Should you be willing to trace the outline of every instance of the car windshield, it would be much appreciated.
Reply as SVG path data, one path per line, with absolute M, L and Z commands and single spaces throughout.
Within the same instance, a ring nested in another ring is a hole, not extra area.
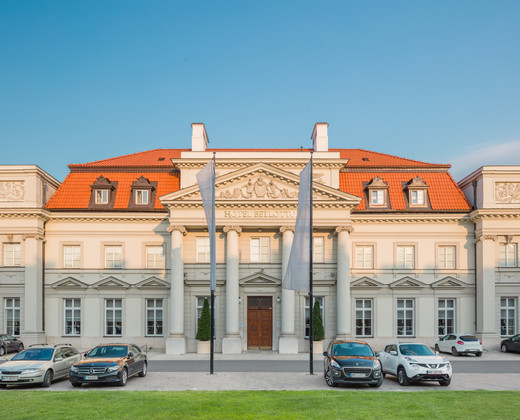
M 460 338 L 462 341 L 473 342 L 477 342 L 479 341 L 477 337 L 471 336 L 460 336 Z
M 127 354 L 127 350 L 128 350 L 127 346 L 119 346 L 113 345 L 115 346 L 99 346 L 90 351 L 87 355 L 90 358 L 114 358 L 125 357 Z
M 426 346 L 427 345 L 419 344 L 404 344 L 399 346 L 400 351 L 402 355 L 409 356 L 433 356 L 434 354 L 431 349 Z
M 11 360 L 30 360 L 47 361 L 51 360 L 54 350 L 53 348 L 30 348 L 32 349 L 27 349 L 21 352 L 14 356 Z
M 353 356 L 370 357 L 374 357 L 372 350 L 368 345 L 359 343 L 342 343 L 333 345 L 332 352 L 332 356 Z

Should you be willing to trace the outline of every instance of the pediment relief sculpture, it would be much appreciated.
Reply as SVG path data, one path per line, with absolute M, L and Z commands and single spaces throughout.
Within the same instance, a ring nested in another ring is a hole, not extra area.
M 495 183 L 495 198 L 497 203 L 512 204 L 516 204 L 520 203 L 520 182 L 511 182 L 507 183 Z
M 24 198 L 24 181 L 4 181 L 0 183 L 0 201 L 22 201 Z
M 296 199 L 298 196 L 298 191 L 281 184 L 272 179 L 260 175 L 258 176 L 254 176 L 249 178 L 246 184 L 221 191 L 217 195 L 218 198 L 223 199 Z

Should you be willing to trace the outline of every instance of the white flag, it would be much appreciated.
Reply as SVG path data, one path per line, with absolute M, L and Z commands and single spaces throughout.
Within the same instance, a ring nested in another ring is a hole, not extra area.
M 216 244 L 215 223 L 215 160 L 210 160 L 196 176 L 201 196 L 207 222 L 210 241 L 210 290 L 215 292 L 216 286 L 216 281 L 215 277 L 216 269 L 216 252 L 215 248 Z
M 311 188 L 312 178 L 312 158 L 302 171 L 300 175 L 299 195 L 295 231 L 292 245 L 287 269 L 281 286 L 286 289 L 308 291 L 309 289 L 311 232 L 311 216 L 312 194 Z

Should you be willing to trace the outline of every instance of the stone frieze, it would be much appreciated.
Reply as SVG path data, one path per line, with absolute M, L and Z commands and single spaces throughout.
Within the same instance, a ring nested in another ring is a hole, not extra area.
M 24 198 L 24 181 L 0 181 L 0 201 L 22 201 Z

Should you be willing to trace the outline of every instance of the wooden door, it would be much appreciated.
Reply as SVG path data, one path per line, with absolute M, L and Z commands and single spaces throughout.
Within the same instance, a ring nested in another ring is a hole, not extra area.
M 247 329 L 248 333 L 247 339 L 248 343 L 248 349 L 272 349 L 272 297 L 260 296 L 262 297 L 248 297 Z

